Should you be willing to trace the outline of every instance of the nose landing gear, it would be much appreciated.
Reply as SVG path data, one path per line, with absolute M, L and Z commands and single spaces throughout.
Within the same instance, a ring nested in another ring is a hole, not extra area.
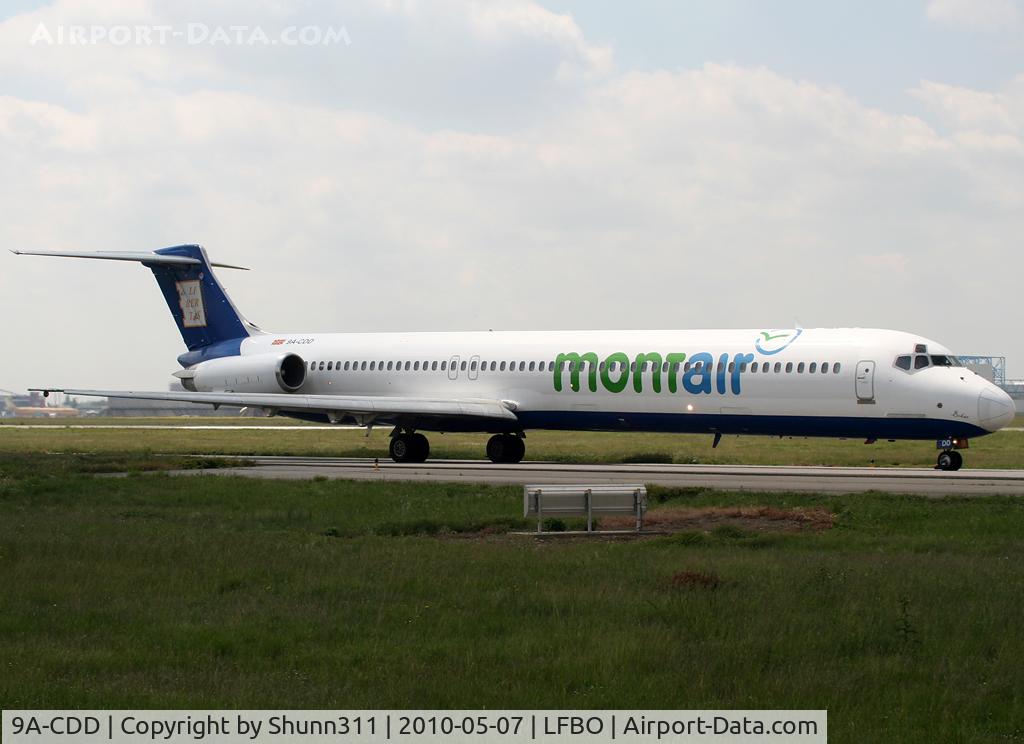
M 936 469 L 946 471 L 955 471 L 960 469 L 963 463 L 962 455 L 956 450 L 942 451 L 938 456 Z
M 960 469 L 963 464 L 963 457 L 957 450 L 969 448 L 969 440 L 965 438 L 953 437 L 949 437 L 937 440 L 936 447 L 941 450 L 937 460 L 936 469 L 944 471 L 955 471 Z

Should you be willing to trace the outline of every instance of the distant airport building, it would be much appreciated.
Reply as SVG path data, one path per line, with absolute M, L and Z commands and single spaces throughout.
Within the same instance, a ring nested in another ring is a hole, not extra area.
M 0 409 L 0 416 L 4 417 L 37 418 L 73 417 L 81 415 L 80 410 L 73 406 L 47 405 L 46 399 L 39 393 L 18 394 L 8 391 L 0 391 L 1 402 Z

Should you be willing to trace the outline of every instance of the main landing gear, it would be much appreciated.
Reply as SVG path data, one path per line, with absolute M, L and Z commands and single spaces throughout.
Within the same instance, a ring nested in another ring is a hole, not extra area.
M 428 458 L 430 450 L 429 442 L 425 436 L 419 433 L 400 433 L 392 436 L 389 448 L 391 458 L 398 463 L 422 463 Z
M 392 434 L 389 449 L 391 459 L 397 463 L 422 463 L 426 461 L 430 453 L 429 441 L 422 433 L 396 432 Z M 491 437 L 487 443 L 486 452 L 488 459 L 494 463 L 504 464 L 519 463 L 525 455 L 525 445 L 522 436 L 511 434 L 498 434 Z
M 525 455 L 525 443 L 521 437 L 511 434 L 498 434 L 491 437 L 487 443 L 486 452 L 488 458 L 492 463 L 503 464 L 519 463 Z
M 948 450 L 940 453 L 937 460 L 936 468 L 945 471 L 955 471 L 960 469 L 963 463 L 963 458 L 959 451 L 953 450 Z

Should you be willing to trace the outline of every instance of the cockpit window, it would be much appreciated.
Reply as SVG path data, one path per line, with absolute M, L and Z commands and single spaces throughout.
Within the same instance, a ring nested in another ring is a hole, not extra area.
M 909 371 L 911 367 L 911 355 L 903 355 L 897 357 L 895 361 L 895 366 L 898 368 Z
M 929 366 L 929 360 L 928 356 L 924 355 L 917 355 L 915 358 L 914 365 L 915 369 L 920 369 L 925 368 Z
M 944 366 L 953 367 L 962 366 L 962 365 L 957 357 L 950 355 L 931 355 L 931 363 L 936 366 Z

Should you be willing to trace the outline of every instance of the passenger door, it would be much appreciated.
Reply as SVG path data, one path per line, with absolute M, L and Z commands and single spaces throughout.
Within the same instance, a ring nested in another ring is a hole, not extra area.
M 874 403 L 874 382 L 875 362 L 870 360 L 863 360 L 857 363 L 855 378 L 856 395 L 859 403 Z

